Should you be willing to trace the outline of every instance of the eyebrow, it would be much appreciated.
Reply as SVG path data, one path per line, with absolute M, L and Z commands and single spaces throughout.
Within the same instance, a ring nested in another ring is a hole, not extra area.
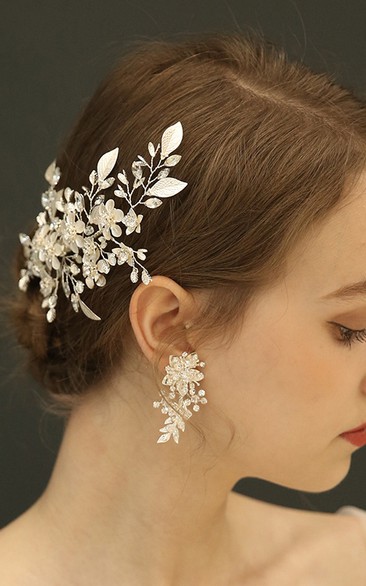
M 366 297 L 366 279 L 355 283 L 349 284 L 338 289 L 320 298 L 323 300 L 330 300 L 335 299 L 346 300 L 350 300 L 355 298 L 359 296 L 362 296 Z

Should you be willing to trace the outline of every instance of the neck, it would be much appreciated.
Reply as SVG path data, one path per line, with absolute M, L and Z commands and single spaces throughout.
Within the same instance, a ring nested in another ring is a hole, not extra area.
M 55 558 L 55 563 L 65 568 L 71 584 L 73 577 L 86 575 L 85 584 L 113 584 L 119 581 L 131 584 L 192 584 L 193 575 L 195 584 L 216 582 L 220 570 L 227 577 L 232 570 L 233 558 L 237 557 L 237 545 L 233 543 L 233 523 L 231 511 L 228 505 L 232 487 L 237 479 L 229 468 L 227 458 L 211 454 L 207 447 L 198 451 L 188 425 L 177 446 L 172 440 L 164 445 L 155 443 L 159 425 L 157 410 L 148 410 L 146 397 L 121 402 L 116 395 L 105 396 L 95 393 L 88 396 L 71 414 L 48 486 L 35 506 L 41 534 L 45 536 L 47 542 L 41 545 Z M 251 508 L 252 499 L 243 497 L 248 503 Z

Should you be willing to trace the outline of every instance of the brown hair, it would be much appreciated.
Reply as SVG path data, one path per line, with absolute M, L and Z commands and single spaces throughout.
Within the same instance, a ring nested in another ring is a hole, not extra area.
M 285 276 L 288 255 L 316 222 L 325 219 L 345 196 L 345 181 L 363 171 L 366 161 L 366 120 L 365 103 L 334 81 L 329 74 L 316 73 L 300 62 L 291 62 L 283 49 L 253 33 L 204 33 L 179 41 L 143 40 L 121 58 L 97 88 L 60 150 L 56 160 L 62 172 L 60 185 L 81 189 L 101 154 L 118 146 L 120 150 L 116 168 L 125 166 L 142 154 L 149 140 L 158 145 L 163 129 L 180 120 L 184 130 L 183 140 L 178 150 L 182 157 L 174 176 L 189 183 L 184 190 L 155 209 L 145 212 L 141 236 L 135 232 L 128 236 L 128 246 L 148 248 L 146 266 L 150 273 L 168 276 L 184 288 L 207 291 L 207 302 L 191 328 L 198 340 L 217 338 L 230 340 L 238 332 L 250 303 L 261 290 L 274 285 Z M 37 279 L 32 280 L 26 294 L 19 291 L 12 301 L 11 318 L 19 343 L 28 349 L 29 368 L 33 376 L 49 393 L 53 412 L 67 414 L 89 388 L 113 375 L 135 342 L 129 319 L 129 303 L 133 288 L 127 266 L 112 268 L 105 287 L 85 291 L 81 297 L 102 319 L 96 322 L 73 310 L 70 302 L 60 293 L 55 323 L 47 323 Z M 168 331 L 161 348 L 165 348 L 185 332 L 183 327 Z M 24 262 L 23 250 L 20 244 L 14 271 L 17 279 Z

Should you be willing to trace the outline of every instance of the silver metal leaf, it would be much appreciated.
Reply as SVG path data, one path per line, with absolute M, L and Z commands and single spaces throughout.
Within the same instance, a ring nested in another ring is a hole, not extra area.
M 101 318 L 94 313 L 80 298 L 78 301 L 81 309 L 85 315 L 91 319 L 96 320 L 101 320 Z
M 154 146 L 152 142 L 149 142 L 148 144 L 148 148 L 149 154 L 150 154 L 152 158 L 153 157 L 155 156 L 155 150 Z
M 182 140 L 183 136 L 183 130 L 182 125 L 179 120 L 178 122 L 171 126 L 167 128 L 164 132 L 162 136 L 161 143 L 161 155 L 164 159 L 166 157 L 179 146 Z
M 119 149 L 117 146 L 116 148 L 103 154 L 99 160 L 97 166 L 98 180 L 103 181 L 109 174 L 113 168 L 117 160 Z
M 174 178 L 167 177 L 169 178 L 164 178 L 159 180 L 153 185 L 149 189 L 149 194 L 155 195 L 161 197 L 170 197 L 176 194 L 186 187 L 187 183 Z
M 170 437 L 170 434 L 165 434 L 161 435 L 157 441 L 157 443 L 163 443 L 168 441 Z

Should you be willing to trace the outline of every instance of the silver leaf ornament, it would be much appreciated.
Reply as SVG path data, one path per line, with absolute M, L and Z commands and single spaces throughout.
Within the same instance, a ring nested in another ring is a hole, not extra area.
M 187 183 L 174 178 L 167 177 L 169 178 L 164 178 L 157 181 L 154 185 L 149 188 L 149 195 L 154 195 L 160 197 L 170 197 L 178 193 L 186 187 Z
M 182 125 L 179 120 L 178 122 L 166 129 L 163 133 L 161 140 L 161 154 L 164 159 L 166 157 L 179 146 L 182 140 L 183 136 L 183 130 Z
M 98 180 L 101 181 L 105 179 L 109 174 L 112 170 L 117 160 L 119 150 L 118 146 L 112 150 L 105 153 L 99 160 L 97 164 L 97 168 Z

